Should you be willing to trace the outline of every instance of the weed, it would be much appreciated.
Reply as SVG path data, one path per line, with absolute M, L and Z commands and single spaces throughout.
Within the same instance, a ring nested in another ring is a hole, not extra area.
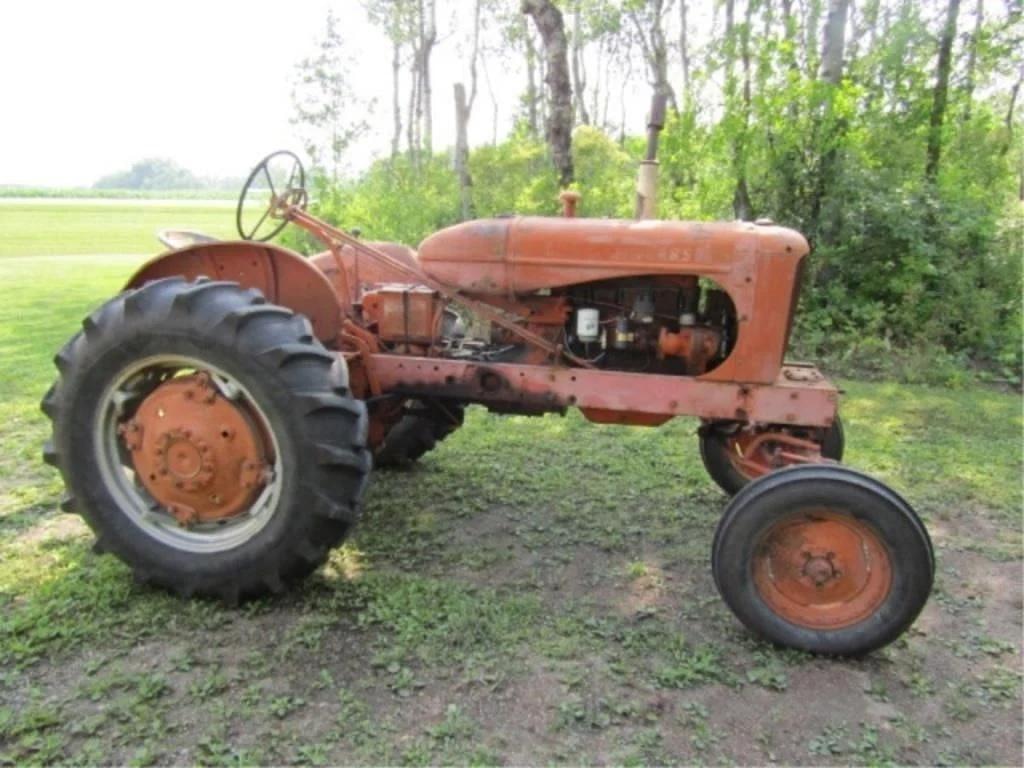
M 137 699 L 140 702 L 147 702 L 155 700 L 170 692 L 171 688 L 168 682 L 162 675 L 156 673 L 142 676 L 136 681 Z
M 330 761 L 330 745 L 322 743 L 301 744 L 296 751 L 295 764 L 315 766 L 326 766 Z
M 709 723 L 709 713 L 705 706 L 697 702 L 687 702 L 683 706 L 680 719 L 690 732 L 690 742 L 698 752 L 705 752 L 719 743 L 719 737 Z
M 464 714 L 456 704 L 448 704 L 444 719 L 437 725 L 428 730 L 428 734 L 441 748 L 448 748 L 453 744 L 471 738 L 476 728 L 475 724 Z
M 765 652 L 758 651 L 753 654 L 756 665 L 747 669 L 745 675 L 747 682 L 775 691 L 785 691 L 788 686 L 788 676 L 782 663 L 778 657 Z
M 196 678 L 189 686 L 189 695 L 200 700 L 206 700 L 216 696 L 227 690 L 230 684 L 225 675 L 219 672 Z
M 660 686 L 668 688 L 686 688 L 717 680 L 725 679 L 726 675 L 721 662 L 720 652 L 714 646 L 704 645 L 691 648 L 680 638 L 670 646 L 668 654 L 669 661 L 655 672 L 655 679 Z
M 275 717 L 282 720 L 305 705 L 305 700 L 299 697 L 287 696 L 277 696 L 270 699 L 268 706 L 268 712 Z
M 829 724 L 819 734 L 811 739 L 808 744 L 808 751 L 811 755 L 823 757 L 830 757 L 843 754 L 847 750 L 848 729 L 845 724 Z

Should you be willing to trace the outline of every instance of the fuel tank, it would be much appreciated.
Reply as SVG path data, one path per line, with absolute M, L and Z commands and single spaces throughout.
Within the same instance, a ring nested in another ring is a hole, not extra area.
M 806 240 L 796 231 L 768 224 L 530 217 L 473 220 L 447 228 L 424 239 L 418 250 L 419 263 L 429 276 L 473 294 L 523 294 L 543 289 L 630 276 L 665 274 L 705 275 L 722 281 L 720 277 L 740 270 L 747 274 L 759 272 L 758 263 L 764 258 L 793 267 L 809 252 Z

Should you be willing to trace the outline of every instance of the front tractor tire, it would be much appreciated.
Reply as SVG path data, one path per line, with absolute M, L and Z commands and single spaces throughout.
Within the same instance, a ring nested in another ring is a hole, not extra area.
M 121 294 L 97 309 L 54 359 L 60 375 L 41 403 L 54 428 L 43 457 L 59 469 L 67 489 L 62 508 L 80 514 L 96 535 L 96 550 L 115 554 L 131 568 L 137 580 L 187 596 L 211 596 L 232 602 L 279 590 L 314 571 L 355 524 L 371 466 L 365 405 L 350 395 L 344 360 L 319 345 L 306 318 L 267 302 L 259 292 L 233 283 L 167 278 Z
M 883 483 L 846 467 L 818 464 L 786 468 L 752 481 L 732 500 L 719 523 L 712 546 L 712 567 L 716 586 L 731 610 L 751 631 L 779 645 L 826 655 L 857 656 L 878 649 L 899 637 L 916 619 L 929 597 L 936 571 L 932 546 L 925 527 L 907 502 Z

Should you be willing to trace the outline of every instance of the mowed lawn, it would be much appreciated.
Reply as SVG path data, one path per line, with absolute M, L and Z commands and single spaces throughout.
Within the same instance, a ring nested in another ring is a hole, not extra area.
M 154 234 L 160 229 L 171 228 L 197 230 L 219 237 L 235 237 L 235 207 L 232 201 L 40 199 L 13 200 L 0 198 L 0 258 L 16 256 L 155 253 L 162 249 Z
M 78 518 L 57 512 L 60 480 L 39 458 L 48 427 L 37 403 L 54 375 L 51 356 L 89 310 L 118 288 L 142 256 L 18 256 L 4 242 L 0 276 L 5 298 L 0 305 L 0 765 L 49 762 L 139 764 L 542 764 L 555 763 L 1018 764 L 1021 752 L 1022 564 L 1021 397 L 981 387 L 956 391 L 881 383 L 843 382 L 848 462 L 891 483 L 920 510 L 936 543 L 938 572 L 934 596 L 913 629 L 899 642 L 863 660 L 831 660 L 780 650 L 751 638 L 719 601 L 707 562 L 714 525 L 727 500 L 700 467 L 694 421 L 680 419 L 655 430 L 591 426 L 579 417 L 507 418 L 471 408 L 466 425 L 410 472 L 376 473 L 359 531 L 303 589 L 236 608 L 177 599 L 135 584 L 115 559 L 91 553 L 91 535 Z M 62 245 L 37 237 L 34 253 L 58 252 Z

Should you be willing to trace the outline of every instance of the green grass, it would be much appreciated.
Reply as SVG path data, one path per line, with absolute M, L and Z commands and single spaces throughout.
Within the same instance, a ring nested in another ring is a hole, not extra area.
M 694 420 L 677 420 L 655 430 L 593 426 L 578 417 L 499 417 L 471 408 L 465 425 L 410 473 L 376 473 L 359 530 L 300 591 L 229 610 L 211 602 L 181 600 L 134 585 L 126 566 L 90 551 L 91 536 L 79 520 L 56 512 L 61 482 L 38 458 L 48 428 L 37 403 L 54 375 L 51 356 L 89 310 L 119 288 L 141 256 L 65 256 L 2 259 L 0 319 L 0 763 L 338 764 L 651 763 L 1010 763 L 1020 756 L 1021 398 L 981 386 L 958 390 L 847 381 L 843 408 L 850 464 L 883 478 L 907 497 L 925 517 L 937 545 L 939 574 L 935 595 L 915 628 L 890 648 L 863 661 L 825 661 L 769 647 L 746 634 L 716 596 L 707 566 L 711 536 L 726 500 L 707 478 L 698 459 Z
M 66 201 L 18 202 L 0 199 L 0 257 L 29 257 L 49 255 L 124 254 L 152 254 L 164 250 L 154 234 L 164 228 L 194 229 L 222 238 L 235 237 L 234 207 L 227 201 L 164 203 L 157 201 Z
M 138 189 L 99 189 L 84 187 L 69 187 L 65 188 L 0 185 L 0 199 L 109 199 L 132 200 L 194 200 L 198 201 L 217 200 L 238 200 L 239 188 L 221 190 L 209 189 L 146 190 Z

